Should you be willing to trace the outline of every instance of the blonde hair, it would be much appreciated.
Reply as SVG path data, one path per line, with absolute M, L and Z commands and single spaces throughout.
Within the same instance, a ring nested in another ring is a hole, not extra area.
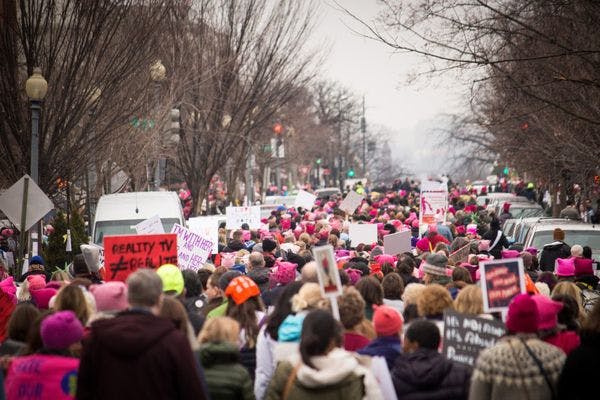
M 483 303 L 482 292 L 480 288 L 476 285 L 468 285 L 459 291 L 459 292 L 454 302 L 454 307 L 457 312 L 462 313 L 474 315 L 478 315 L 483 313 Z
M 309 282 L 304 284 L 300 289 L 297 294 L 294 295 L 291 300 L 292 308 L 292 312 L 296 313 L 303 310 L 319 308 L 324 308 L 328 307 L 328 303 L 326 299 L 322 297 L 322 296 L 319 284 Z
M 420 283 L 409 283 L 405 288 L 403 293 L 401 297 L 404 302 L 405 306 L 411 304 L 417 304 L 417 299 L 425 287 L 425 285 Z
M 218 317 L 207 319 L 201 331 L 198 336 L 198 342 L 201 344 L 212 342 L 226 342 L 237 346 L 239 341 L 240 327 L 239 323 L 235 320 L 229 317 Z
M 53 272 L 51 276 L 50 281 L 59 281 L 68 282 L 72 280 L 73 278 L 67 271 L 59 269 L 54 272 Z
M 453 303 L 452 298 L 448 290 L 444 287 L 438 284 L 431 284 L 426 286 L 417 298 L 417 308 L 419 316 L 423 317 L 434 316 L 442 314 L 445 309 L 453 309 Z
M 242 249 L 236 253 L 236 258 L 235 256 L 234 263 L 237 265 L 242 264 L 248 264 L 244 262 L 243 258 L 246 257 L 247 260 L 250 253 L 248 250 Z
M 553 288 L 552 293 L 552 297 L 558 294 L 565 294 L 569 295 L 575 299 L 578 305 L 578 317 L 581 323 L 585 320 L 585 314 L 582 301 L 582 294 L 581 290 L 575 283 L 568 281 L 561 281 Z

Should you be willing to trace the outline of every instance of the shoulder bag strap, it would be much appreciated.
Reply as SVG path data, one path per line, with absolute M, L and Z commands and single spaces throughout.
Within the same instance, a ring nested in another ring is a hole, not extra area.
M 500 229 L 497 233 L 496 239 L 495 240 L 492 245 L 491 245 L 489 249 L 490 251 L 495 248 L 495 247 L 498 243 L 502 235 L 502 231 Z
M 290 374 L 286 383 L 284 390 L 282 394 L 282 400 L 287 400 L 288 397 L 294 383 L 296 379 L 297 373 L 302 363 L 298 363 L 293 369 Z
M 530 348 L 526 343 L 526 341 L 522 338 L 520 338 L 520 339 L 524 346 L 527 351 L 534 361 L 538 367 L 544 378 L 551 392 L 551 396 L 552 400 L 558 399 L 555 392 L 555 389 L 547 373 L 543 367 L 542 363 L 539 359 L 533 352 Z

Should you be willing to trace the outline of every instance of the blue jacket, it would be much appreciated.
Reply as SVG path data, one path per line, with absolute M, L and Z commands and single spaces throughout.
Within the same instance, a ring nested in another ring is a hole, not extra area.
M 384 357 L 390 371 L 393 367 L 397 358 L 401 353 L 401 347 L 400 338 L 397 336 L 382 336 L 375 339 L 364 348 L 358 351 L 359 354 L 371 356 L 380 356 Z

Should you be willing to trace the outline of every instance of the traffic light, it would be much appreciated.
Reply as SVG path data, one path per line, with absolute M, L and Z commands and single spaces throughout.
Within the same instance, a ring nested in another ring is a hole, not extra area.
M 350 168 L 347 173 L 347 177 L 349 178 L 353 178 L 355 176 L 355 172 L 353 168 Z
M 320 165 L 322 161 L 319 157 L 316 161 L 316 164 L 319 165 Z
M 504 176 L 505 175 L 508 175 L 509 173 L 509 168 L 507 167 L 505 167 L 503 171 Z

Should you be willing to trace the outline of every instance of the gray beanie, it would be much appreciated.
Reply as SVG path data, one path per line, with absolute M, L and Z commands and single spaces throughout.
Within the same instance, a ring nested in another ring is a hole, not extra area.
M 423 266 L 423 272 L 433 275 L 437 275 L 446 276 L 446 266 L 448 262 L 448 258 L 444 255 L 435 253 L 427 256 L 425 264 Z

